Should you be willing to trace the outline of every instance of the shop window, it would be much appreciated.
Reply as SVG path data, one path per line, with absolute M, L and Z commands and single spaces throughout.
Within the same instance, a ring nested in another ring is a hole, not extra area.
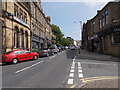
M 111 38 L 113 46 L 114 45 L 120 45 L 120 32 L 116 32 L 114 33 L 113 33 Z
M 104 38 L 104 49 L 107 49 L 108 47 L 108 37 L 106 35 Z

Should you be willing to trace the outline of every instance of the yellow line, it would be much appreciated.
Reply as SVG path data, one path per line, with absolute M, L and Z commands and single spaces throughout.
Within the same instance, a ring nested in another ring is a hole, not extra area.
M 97 80 L 110 79 L 120 78 L 120 77 L 114 77 L 106 76 L 103 76 L 99 77 L 93 77 L 89 78 L 79 79 L 83 82 L 88 82 Z
M 73 85 L 69 88 L 75 88 L 76 85 Z
M 82 82 L 87 82 L 99 80 L 110 79 L 116 79 L 114 78 L 100 78 L 98 79 L 87 80 L 83 80 Z
M 111 77 L 113 78 L 117 76 L 100 76 L 98 77 L 93 77 L 81 79 L 79 80 L 85 80 L 89 79 L 100 78 Z M 120 78 L 119 76 L 118 78 Z

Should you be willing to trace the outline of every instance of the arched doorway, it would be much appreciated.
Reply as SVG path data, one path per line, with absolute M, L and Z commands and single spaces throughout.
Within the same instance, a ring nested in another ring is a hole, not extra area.
M 20 45 L 19 42 L 20 44 L 19 37 L 19 28 L 16 26 L 15 25 L 14 32 L 14 48 L 19 48 L 20 46 Z

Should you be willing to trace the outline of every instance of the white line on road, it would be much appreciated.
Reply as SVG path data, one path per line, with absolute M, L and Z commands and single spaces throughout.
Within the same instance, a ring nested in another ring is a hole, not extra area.
M 71 67 L 71 69 L 74 69 L 76 67 Z
M 73 59 L 73 63 L 75 61 L 76 57 L 76 55 Z
M 74 77 L 74 73 L 70 73 L 69 76 L 70 77 Z
M 68 79 L 68 84 L 73 84 L 73 79 Z
M 74 70 L 70 70 L 70 72 L 74 72 Z
M 82 72 L 82 70 L 78 70 L 78 72 Z
M 27 67 L 22 69 L 15 72 L 16 74 L 23 71 L 33 67 L 43 62 L 44 61 L 41 61 L 37 63 Z
M 52 56 L 48 59 L 51 59 L 55 57 L 56 55 Z
M 79 75 L 79 78 L 83 78 L 83 74 L 81 72 Z
M 83 67 L 78 67 L 78 69 L 81 69 Z

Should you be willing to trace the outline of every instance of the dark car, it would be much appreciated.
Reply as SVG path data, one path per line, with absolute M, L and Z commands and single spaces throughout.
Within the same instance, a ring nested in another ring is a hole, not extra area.
M 44 48 L 44 49 L 37 51 L 40 57 L 41 56 L 47 56 L 54 55 L 54 52 L 52 51 L 48 48 Z
M 31 59 L 35 59 L 36 60 L 39 56 L 37 53 L 28 51 L 26 50 L 21 50 L 23 49 L 19 50 L 15 50 L 3 53 L 2 56 L 2 62 L 4 63 L 11 62 L 15 64 L 19 62 L 20 61 L 28 60 Z

